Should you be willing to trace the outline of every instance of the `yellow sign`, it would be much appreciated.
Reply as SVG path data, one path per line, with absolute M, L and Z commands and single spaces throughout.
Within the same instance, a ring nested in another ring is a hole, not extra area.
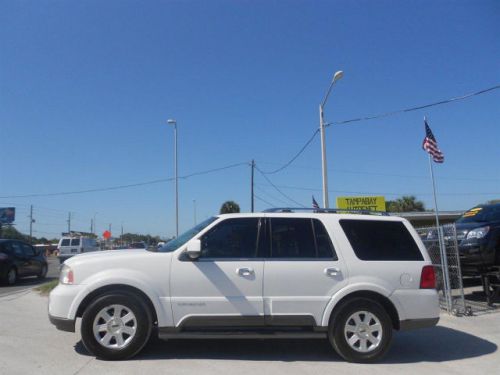
M 356 210 L 379 211 L 386 211 L 385 202 L 385 196 L 360 196 L 356 197 L 337 197 L 337 209 Z

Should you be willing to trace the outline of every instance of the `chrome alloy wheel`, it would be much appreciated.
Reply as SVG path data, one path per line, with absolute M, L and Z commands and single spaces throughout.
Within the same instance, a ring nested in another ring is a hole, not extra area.
M 94 319 L 93 326 L 93 330 L 94 336 L 97 342 L 104 347 L 110 349 L 122 349 L 128 345 L 131 342 L 135 335 L 137 330 L 137 319 L 133 312 L 127 307 L 122 305 L 114 304 L 101 309 Z
M 380 320 L 372 313 L 365 311 L 357 311 L 347 319 L 344 329 L 345 338 L 349 346 L 354 350 L 361 353 L 368 353 L 376 349 L 380 344 L 382 340 L 383 332 L 382 326 Z

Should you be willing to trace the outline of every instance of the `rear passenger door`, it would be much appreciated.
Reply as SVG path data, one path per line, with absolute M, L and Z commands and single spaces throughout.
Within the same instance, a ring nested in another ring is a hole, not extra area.
M 24 252 L 22 247 L 22 243 L 17 241 L 13 241 L 9 243 L 10 247 L 10 250 L 16 266 L 17 270 L 19 276 L 24 276 L 30 274 L 29 262 Z
M 312 218 L 294 218 L 272 217 L 267 220 L 268 239 L 270 250 L 264 265 L 264 285 L 263 292 L 265 313 L 269 324 L 276 325 L 312 325 L 321 323 L 323 313 L 333 294 L 341 288 L 345 275 L 344 263 L 338 258 L 331 240 L 324 225 L 320 220 Z
M 35 275 L 39 273 L 40 273 L 40 266 L 39 262 L 35 259 L 35 251 L 33 247 L 31 245 L 22 243 L 21 245 L 25 259 L 26 269 L 26 275 Z

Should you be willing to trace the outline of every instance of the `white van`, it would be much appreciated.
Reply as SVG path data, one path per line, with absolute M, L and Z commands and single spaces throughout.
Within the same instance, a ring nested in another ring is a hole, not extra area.
M 70 237 L 62 237 L 59 242 L 58 246 L 58 250 L 59 254 L 58 257 L 61 264 L 67 259 L 75 255 L 88 252 L 96 251 L 100 250 L 100 249 L 95 239 L 81 236 L 74 236 Z

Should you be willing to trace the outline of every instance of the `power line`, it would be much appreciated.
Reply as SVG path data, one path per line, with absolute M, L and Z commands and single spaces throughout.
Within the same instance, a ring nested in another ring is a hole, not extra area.
M 0 199 L 19 198 L 43 197 L 54 196 L 59 196 L 79 194 L 116 190 L 129 188 L 133 187 L 149 185 L 166 182 L 173 181 L 175 178 L 163 178 L 165 179 L 160 179 L 137 183 L 121 185 L 99 188 L 71 191 L 51 193 L 39 193 L 19 195 L 4 196 L 0 196 Z M 207 170 L 206 171 L 196 172 L 185 176 L 181 176 L 178 178 L 184 179 L 205 174 L 212 173 L 232 168 L 243 165 L 248 165 L 248 163 L 240 163 L 229 165 L 224 167 Z
M 326 126 L 337 125 L 342 125 L 355 122 L 371 120 L 395 115 L 419 110 L 431 107 L 450 103 L 470 98 L 471 97 L 479 95 L 499 89 L 500 85 L 495 85 L 495 86 L 472 93 L 461 96 L 435 102 L 399 110 L 384 113 L 376 115 L 361 117 L 347 120 L 339 121 L 335 121 L 324 125 Z
M 283 196 L 290 201 L 302 207 L 306 207 L 305 206 L 298 202 L 294 200 L 286 194 L 284 193 L 274 184 L 272 182 L 260 169 L 259 167 L 255 166 L 256 170 L 266 179 L 271 186 Z
M 336 121 L 326 124 L 325 127 L 328 127 L 332 125 L 342 125 L 355 122 L 370 120 L 387 117 L 395 115 L 419 110 L 435 106 L 446 104 L 453 102 L 467 99 L 471 97 L 479 95 L 499 89 L 500 85 L 497 85 L 492 87 L 461 96 L 435 102 L 428 104 L 421 105 L 376 115 L 361 117 L 340 121 Z M 296 155 L 281 167 L 272 171 L 262 172 L 266 174 L 274 174 L 279 172 L 290 166 L 307 148 L 318 133 L 320 129 L 317 129 L 303 147 L 299 151 Z
M 343 169 L 331 168 L 327 170 L 330 172 L 350 174 L 371 175 L 388 177 L 409 178 L 423 179 L 427 179 L 430 177 L 426 175 L 411 175 L 390 173 L 378 172 L 362 171 Z M 490 182 L 495 182 L 500 181 L 500 178 L 491 178 L 469 177 L 453 177 L 439 176 L 440 181 L 441 180 L 473 181 Z M 321 170 L 321 168 L 314 167 L 302 165 L 300 166 L 296 165 L 289 168 L 303 169 L 310 170 Z M 266 162 L 261 161 L 260 164 L 281 165 L 280 163 Z
M 273 207 L 277 207 L 264 199 L 255 194 L 254 193 L 254 197 L 258 200 L 264 203 L 273 208 Z
M 320 129 L 316 129 L 316 130 L 305 144 L 299 151 L 295 156 L 282 166 L 279 168 L 272 171 L 267 171 L 262 173 L 269 174 L 274 174 L 279 172 L 283 170 L 292 164 L 306 149 L 314 139 L 318 133 Z
M 371 195 L 392 195 L 397 196 L 410 195 L 423 196 L 428 195 L 432 195 L 432 193 L 403 192 L 396 193 L 394 192 L 384 192 L 362 191 L 356 191 L 334 190 L 329 190 L 329 192 L 348 194 Z M 495 195 L 500 196 L 500 192 L 481 192 L 477 193 L 471 192 L 465 193 L 439 193 L 439 195 L 448 196 L 464 196 L 487 195 Z M 322 191 L 322 189 L 317 188 L 299 187 L 295 186 L 277 185 L 271 185 L 257 184 L 263 186 L 269 186 L 278 187 L 284 189 L 298 190 L 309 191 Z
M 255 187 L 258 191 L 266 196 L 274 201 L 276 201 L 280 202 L 281 205 L 288 205 L 288 203 L 287 202 L 280 198 L 278 198 L 272 195 L 265 190 L 259 187 L 260 186 L 255 186 Z

